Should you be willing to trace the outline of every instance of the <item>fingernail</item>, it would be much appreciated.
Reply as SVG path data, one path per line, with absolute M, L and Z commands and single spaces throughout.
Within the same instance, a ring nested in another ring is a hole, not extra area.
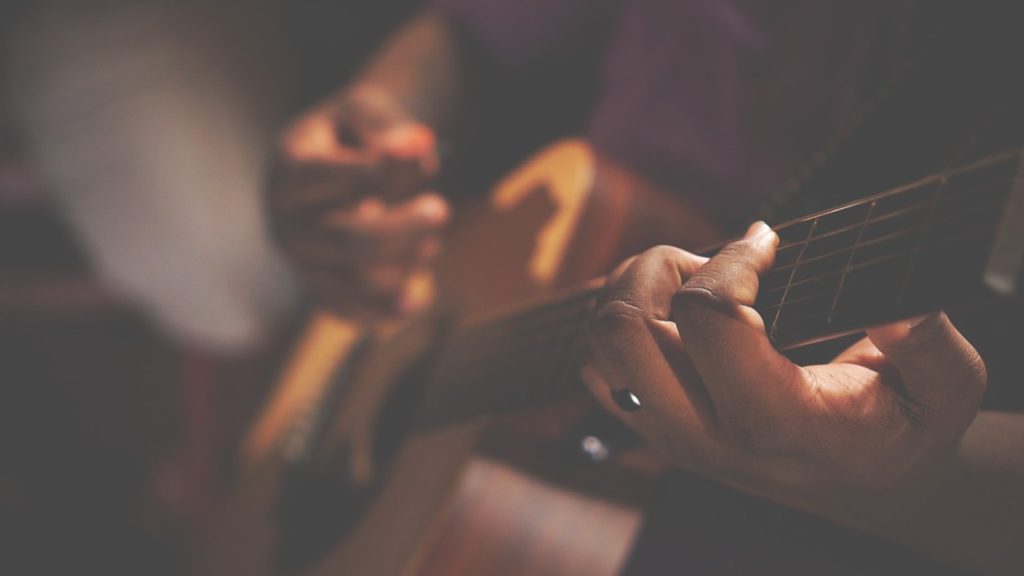
M 436 145 L 433 133 L 427 126 L 416 123 L 406 123 L 391 128 L 383 135 L 383 144 L 388 154 L 400 159 L 415 159 L 431 151 Z
M 899 341 L 907 338 L 914 334 L 917 330 L 928 322 L 939 316 L 941 312 L 925 314 L 889 324 L 872 328 L 869 332 L 882 337 L 888 340 Z
M 751 239 L 766 235 L 772 232 L 772 230 L 764 221 L 757 221 L 748 228 L 744 237 L 746 239 Z
M 933 319 L 938 317 L 943 312 L 934 312 L 925 314 L 905 320 L 905 324 L 908 328 L 912 330 L 917 328 L 926 322 Z

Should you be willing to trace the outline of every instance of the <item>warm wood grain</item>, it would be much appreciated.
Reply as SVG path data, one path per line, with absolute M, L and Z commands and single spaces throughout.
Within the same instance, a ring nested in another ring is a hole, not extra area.
M 332 551 L 307 573 L 384 575 L 413 574 L 613 574 L 627 552 L 640 517 L 635 501 L 627 505 L 550 484 L 501 462 L 474 457 L 486 422 L 472 422 L 414 437 L 402 449 L 378 499 L 350 538 Z M 607 165 L 582 142 L 570 141 L 551 147 L 501 183 L 493 201 L 460 207 L 437 271 L 442 300 L 467 313 L 481 312 L 543 293 L 558 283 L 605 272 L 617 254 L 615 237 L 627 228 L 623 219 L 650 185 L 626 186 L 625 171 Z M 238 485 L 225 503 L 200 562 L 201 574 L 271 574 L 269 558 L 276 538 L 270 516 L 279 483 L 280 440 L 297 414 L 322 394 L 326 383 L 360 332 L 356 325 L 322 314 L 312 321 L 269 404 L 252 429 L 242 459 Z M 377 391 L 404 359 L 376 357 L 363 384 L 369 388 L 351 394 L 366 399 L 371 413 Z M 343 427 L 361 420 L 359 402 L 344 407 Z M 583 232 L 595 240 L 590 246 L 572 239 Z M 615 182 L 600 186 L 601 174 L 614 174 Z M 573 262 L 572 274 L 562 274 L 563 262 Z M 588 472 L 569 476 L 585 478 Z

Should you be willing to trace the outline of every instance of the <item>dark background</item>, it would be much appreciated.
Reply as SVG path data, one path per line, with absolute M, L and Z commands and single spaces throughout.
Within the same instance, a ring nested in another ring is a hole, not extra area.
M 234 451 L 247 421 L 256 412 L 286 350 L 289 333 L 282 333 L 277 344 L 248 357 L 221 358 L 185 348 L 159 333 L 140 312 L 93 278 L 88 259 L 50 199 L 19 134 L 5 86 L 0 85 L 0 574 L 177 574 L 187 571 L 193 539 L 229 480 Z M 342 85 L 385 35 L 419 3 L 409 0 L 373 2 L 289 2 L 280 23 L 287 37 L 285 55 L 295 82 L 289 107 L 295 113 Z M 31 3 L 1 2 L 0 49 L 7 50 L 6 34 Z M 104 2 L 81 2 L 80 9 L 109 9 Z

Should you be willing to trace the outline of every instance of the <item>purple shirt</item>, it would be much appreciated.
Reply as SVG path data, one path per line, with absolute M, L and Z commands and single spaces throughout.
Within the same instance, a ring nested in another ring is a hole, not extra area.
M 847 2 L 824 0 L 777 0 L 769 3 L 746 0 L 437 0 L 437 6 L 479 38 L 494 55 L 510 67 L 524 67 L 552 55 L 600 59 L 599 92 L 584 134 L 599 149 L 720 216 L 727 223 L 745 219 L 854 115 L 865 94 L 892 73 L 906 49 L 911 2 L 878 0 Z M 595 12 L 613 10 L 613 24 L 605 30 L 600 55 L 581 47 L 594 28 Z

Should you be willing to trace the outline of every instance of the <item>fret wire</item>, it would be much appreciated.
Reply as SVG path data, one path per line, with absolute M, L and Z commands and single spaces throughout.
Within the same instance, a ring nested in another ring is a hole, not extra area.
M 870 203 L 867 213 L 848 256 L 846 264 L 840 273 L 839 285 L 831 304 L 828 315 L 826 319 L 826 324 L 832 324 L 834 314 L 848 273 L 851 268 L 852 263 L 858 249 L 860 240 L 877 205 L 877 200 Z
M 932 210 L 931 199 L 908 208 L 903 208 L 890 212 L 885 213 L 865 223 L 868 225 L 886 221 L 921 209 Z M 810 242 L 831 237 L 854 229 L 863 224 L 861 223 L 847 226 L 803 240 L 782 245 L 776 248 L 777 252 Z M 933 222 L 939 224 L 955 219 L 953 218 Z M 834 254 L 837 252 L 833 252 L 821 256 L 815 257 L 815 259 Z M 785 269 L 793 264 L 789 264 L 775 269 Z M 814 259 L 810 259 L 802 261 L 806 263 Z M 986 206 L 983 202 L 980 206 Z
M 781 303 L 784 303 L 790 289 L 798 265 L 807 247 L 806 241 L 801 247 L 795 262 L 794 267 L 790 272 L 786 287 L 785 287 L 779 307 L 776 312 L 772 321 L 772 327 L 769 336 L 774 337 L 778 320 L 782 310 Z M 811 224 L 807 234 L 808 238 L 812 236 L 820 219 L 816 218 Z
M 929 175 L 912 182 L 899 186 L 831 208 L 776 225 L 774 230 L 779 231 L 848 209 L 867 204 L 874 201 L 895 196 L 922 188 L 929 185 L 948 181 L 955 177 L 971 173 L 1009 161 L 1020 162 L 1024 147 L 1019 147 L 994 154 L 954 169 Z
M 860 263 L 851 267 L 850 271 L 856 271 L 885 262 L 914 254 L 913 249 L 904 251 L 879 257 L 869 261 Z M 830 289 L 815 293 L 795 299 L 785 303 L 791 305 L 832 293 L 837 289 Z M 965 232 L 970 233 L 994 229 L 994 224 L 986 226 L 982 226 L 966 229 Z M 764 307 L 763 310 L 768 311 L 780 307 L 782 303 Z M 968 234 L 961 234 L 961 235 L 945 237 L 945 240 L 953 239 Z M 835 271 L 825 276 L 836 274 Z
M 848 261 L 848 265 L 852 260 L 857 248 L 890 240 L 899 236 L 908 234 L 904 231 L 885 236 L 865 242 L 860 242 L 862 234 L 858 234 L 858 240 L 855 242 L 853 247 L 828 253 L 824 255 L 804 260 L 800 260 L 801 265 L 821 258 L 848 250 L 852 253 Z M 786 286 L 788 287 L 798 286 L 805 283 L 836 274 L 845 274 L 848 268 L 851 270 L 857 270 L 868 264 L 880 261 L 880 258 L 869 262 L 858 264 L 854 266 L 848 266 L 841 271 L 837 272 L 829 273 L 798 282 L 792 282 Z M 521 346 L 515 351 L 517 356 L 530 352 L 536 346 L 547 345 L 551 345 L 552 342 L 557 343 L 563 334 L 558 334 L 558 338 L 553 338 L 536 342 L 532 345 L 523 347 Z M 871 219 L 871 212 L 870 209 L 861 224 L 853 224 L 859 225 L 863 228 L 865 224 L 875 222 L 886 219 L 885 215 Z M 556 321 L 564 321 L 565 319 L 559 318 L 541 317 L 534 320 L 540 321 L 544 324 L 550 324 Z M 807 298 L 803 297 L 796 300 L 784 300 L 784 302 L 770 306 L 768 310 L 773 307 L 781 307 L 781 303 L 795 303 Z M 533 324 L 531 323 L 517 323 L 516 329 L 522 330 L 530 327 L 526 324 Z M 911 231 L 921 230 L 926 227 L 914 227 Z M 580 294 L 573 294 L 568 300 L 569 302 Z M 828 235 L 819 235 L 811 239 L 823 238 Z M 500 354 L 509 354 L 508 349 L 504 349 Z M 904 214 L 910 210 L 905 209 L 897 211 Z M 932 204 L 933 211 L 929 211 L 932 216 L 934 209 L 934 204 Z M 949 221 L 956 218 L 950 218 L 942 221 Z M 776 291 L 780 288 L 775 288 L 770 290 Z M 589 305 L 589 302 L 582 304 L 585 306 Z M 932 202 L 937 198 L 933 195 Z M 905 252 L 898 255 L 903 255 L 908 254 Z M 918 209 L 921 207 L 915 207 L 911 209 Z M 587 294 L 588 298 L 593 294 Z M 557 303 L 564 304 L 565 301 Z M 847 227 L 848 230 L 854 227 Z M 841 287 L 844 281 L 841 280 Z M 823 294 L 820 291 L 818 295 Z M 871 206 L 873 211 L 874 205 Z M 781 267 L 786 269 L 786 266 Z
M 568 376 L 579 351 L 583 326 L 578 320 L 588 318 L 597 289 L 591 287 L 550 303 L 506 312 L 507 317 L 491 314 L 476 317 L 465 327 L 469 335 L 473 335 L 471 331 L 479 328 L 477 345 L 489 346 L 500 339 L 511 340 L 508 332 L 500 333 L 502 329 L 512 329 L 518 344 L 510 349 L 487 351 L 486 357 L 512 351 L 520 353 L 546 347 L 557 353 L 554 370 L 545 367 L 546 374 L 553 374 L 544 388 L 556 393 L 570 382 Z M 956 169 L 924 178 L 906 185 L 848 203 L 841 206 L 783 223 L 775 227 L 777 233 L 810 222 L 809 229 L 803 240 L 780 246 L 778 250 L 800 246 L 799 252 L 787 279 L 781 302 L 777 304 L 770 334 L 776 335 L 783 307 L 801 300 L 788 301 L 790 288 L 801 283 L 794 282 L 797 268 L 815 259 L 803 260 L 807 247 L 812 241 L 829 237 L 850 230 L 851 226 L 816 235 L 823 217 L 905 192 L 919 189 L 955 176 L 998 164 L 1012 158 L 1018 160 L 1022 151 L 1018 149 L 995 155 Z M 863 241 L 864 229 L 868 224 L 899 216 L 921 208 L 917 205 L 899 208 L 876 217 L 874 204 L 861 227 L 847 263 L 841 272 L 844 276 L 851 271 L 876 265 L 881 261 L 906 255 L 888 256 L 855 265 L 851 265 L 857 251 L 870 243 Z M 481 365 L 471 366 L 454 363 L 452 369 L 473 368 L 468 382 L 445 382 L 438 391 L 443 396 L 453 396 L 492 374 Z M 927 240 L 928 234 L 923 230 L 911 253 L 920 253 L 930 244 Z M 509 387 L 508 392 L 521 396 L 538 390 L 539 386 Z M 924 228 L 936 226 L 934 203 L 929 205 L 929 213 Z M 538 333 L 545 334 L 522 340 L 520 336 Z M 538 326 L 547 326 L 548 330 L 537 331 Z M 557 322 L 558 330 L 549 328 Z M 582 306 L 571 305 L 574 299 Z M 459 376 L 458 369 L 451 376 Z M 835 273 L 816 276 L 821 278 Z M 884 241 L 885 237 L 871 241 Z
M 872 266 L 909 255 L 912 251 L 905 251 L 897 253 L 889 254 L 850 267 L 849 271 L 854 272 Z M 789 305 L 794 305 L 829 294 L 834 294 L 838 292 L 839 288 L 834 288 L 815 293 L 785 302 Z M 781 307 L 782 303 L 765 307 L 766 311 Z
M 813 258 L 805 260 L 799 259 L 800 264 L 804 264 L 847 250 L 851 251 L 851 262 L 857 248 L 889 240 L 909 232 L 903 231 L 883 236 L 866 242 L 861 242 L 862 234 L 859 234 L 854 247 L 835 251 Z M 915 210 L 919 210 L 922 207 L 916 205 L 908 208 L 904 208 L 892 211 L 872 218 L 872 212 L 869 211 L 868 219 L 859 225 L 863 227 L 866 224 L 872 224 L 876 222 L 883 221 L 896 216 L 908 213 Z M 814 277 L 798 282 L 789 282 L 788 287 L 795 286 L 837 273 L 845 273 L 845 270 L 838 272 L 832 272 Z M 840 231 L 835 231 L 825 234 L 813 235 L 802 243 L 822 238 L 833 235 Z M 935 225 L 934 218 L 934 205 L 935 195 L 933 195 L 931 200 L 929 200 L 929 216 L 934 220 L 930 223 Z M 858 225 L 851 225 L 841 230 L 848 230 Z M 863 263 L 852 268 L 855 269 L 865 266 Z M 923 229 L 919 226 L 911 229 L 911 231 Z M 788 300 L 785 302 L 798 302 L 804 298 L 793 301 Z M 954 218 L 944 220 L 942 222 L 956 220 Z M 812 229 L 808 234 L 814 234 Z M 772 290 L 776 291 L 780 288 L 773 288 Z M 872 204 L 872 211 L 876 205 Z
M 901 304 L 905 297 L 907 289 L 915 267 L 917 258 L 923 248 L 929 229 L 932 224 L 936 207 L 942 194 L 947 188 L 944 186 L 939 186 L 933 194 L 929 202 L 928 211 L 925 222 L 920 228 L 920 232 L 916 243 L 912 250 L 909 264 L 902 283 L 899 296 L 896 301 Z
M 806 259 L 801 261 L 800 264 L 808 264 L 827 259 L 834 256 L 850 251 L 858 247 L 864 247 L 888 241 L 901 236 L 907 235 L 911 232 L 917 230 L 918 226 L 910 228 L 882 236 L 866 241 L 858 245 L 853 245 L 839 249 Z M 785 270 L 794 267 L 794 263 L 772 269 L 771 271 Z M 766 292 L 776 292 L 783 288 L 783 286 L 778 286 L 767 289 Z M 819 277 L 840 273 L 842 269 L 837 270 L 824 274 Z M 808 280 L 803 280 L 793 283 L 793 286 L 800 285 Z M 861 237 L 860 233 L 857 238 Z
M 918 225 L 895 232 L 861 243 L 860 246 L 863 247 L 883 242 L 921 230 L 923 225 Z M 812 263 L 818 261 L 840 254 L 851 249 L 851 247 L 843 248 L 804 260 L 799 263 L 803 264 Z M 840 272 L 840 270 L 836 270 L 821 275 L 793 283 L 793 286 L 797 286 L 807 282 L 829 276 Z M 931 226 L 959 221 L 959 215 L 939 220 L 932 220 Z M 784 286 L 775 286 L 770 288 L 763 288 L 762 290 L 767 293 L 776 292 L 784 288 Z M 796 263 L 772 268 L 771 272 L 789 269 Z M 873 224 L 878 221 L 876 220 L 867 223 L 868 225 Z M 990 206 L 982 205 L 987 208 Z
M 924 208 L 927 203 L 922 203 L 919 205 L 913 205 L 882 214 L 874 219 L 867 222 L 861 222 L 842 227 L 798 242 L 791 242 L 777 247 L 777 251 L 785 250 L 801 244 L 831 237 L 856 229 L 867 224 L 868 225 L 892 219 Z

